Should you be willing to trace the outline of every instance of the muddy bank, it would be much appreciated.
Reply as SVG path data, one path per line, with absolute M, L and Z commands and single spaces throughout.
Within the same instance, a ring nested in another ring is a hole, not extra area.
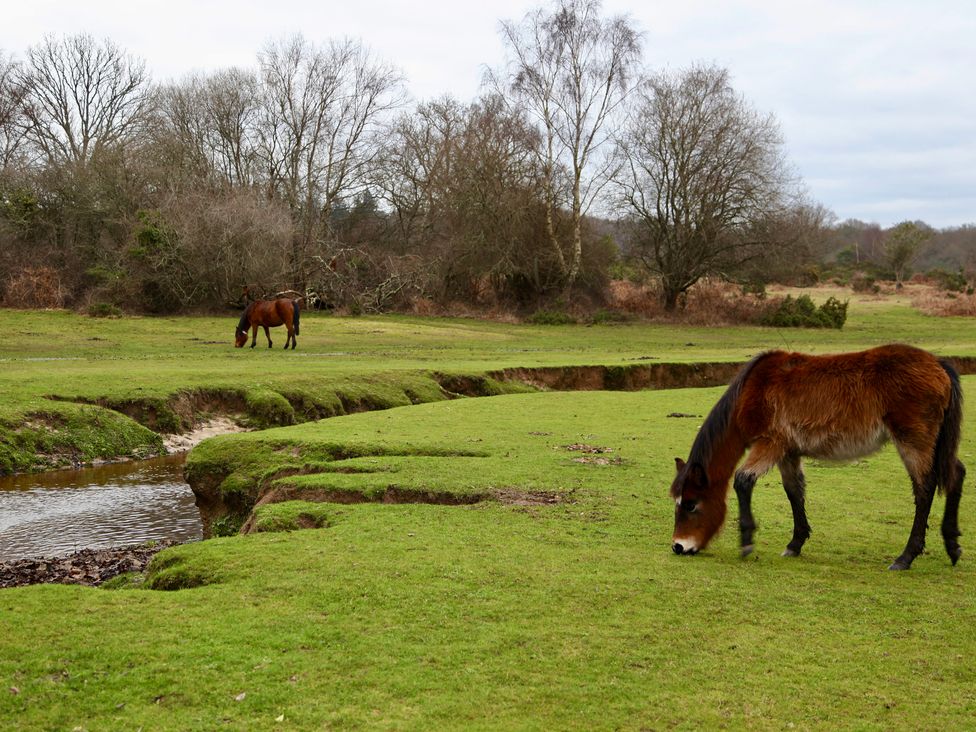
M 163 439 L 168 454 L 187 452 L 205 439 L 219 435 L 243 432 L 248 429 L 227 417 L 217 417 L 204 422 L 194 429 L 185 433 L 165 435 Z
M 743 365 L 743 362 L 708 362 L 704 363 L 667 363 L 608 366 L 587 366 L 511 368 L 490 372 L 488 376 L 503 381 L 517 381 L 539 389 L 563 391 L 589 391 L 593 390 L 628 391 L 647 389 L 665 389 L 720 386 L 728 383 Z
M 159 541 L 139 545 L 101 549 L 84 549 L 68 555 L 57 557 L 21 559 L 10 562 L 0 563 L 0 588 L 5 588 L 44 583 L 71 584 L 97 586 L 121 574 L 132 572 L 143 572 L 154 555 L 164 549 L 181 543 L 174 541 Z

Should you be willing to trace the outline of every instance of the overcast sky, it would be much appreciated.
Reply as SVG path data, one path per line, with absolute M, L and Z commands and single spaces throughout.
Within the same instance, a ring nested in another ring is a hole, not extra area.
M 787 0 L 604 0 L 605 14 L 628 13 L 644 35 L 647 66 L 679 68 L 700 60 L 729 68 L 735 85 L 759 110 L 773 113 L 780 121 L 790 157 L 814 197 L 842 219 L 857 218 L 886 225 L 919 218 L 937 227 L 976 223 L 976 3 L 971 0 Z M 256 53 L 267 41 L 299 32 L 315 43 L 344 36 L 361 38 L 376 54 L 403 70 L 412 96 L 421 100 L 449 93 L 467 102 L 477 95 L 484 67 L 500 63 L 503 50 L 497 33 L 499 19 L 518 19 L 541 2 L 530 0 L 416 0 L 272 1 L 232 0 L 87 0 L 83 2 L 35 0 L 4 3 L 0 16 L 0 49 L 17 57 L 47 34 L 85 33 L 108 38 L 144 60 L 159 81 L 228 66 L 254 66 Z

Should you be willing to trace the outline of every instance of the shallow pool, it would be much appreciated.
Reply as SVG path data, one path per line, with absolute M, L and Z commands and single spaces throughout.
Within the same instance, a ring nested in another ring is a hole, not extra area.
M 4 477 L 0 477 L 0 562 L 35 556 L 56 556 L 82 549 L 124 545 L 163 539 L 188 541 L 202 538 L 202 524 L 191 489 L 183 478 L 182 471 L 185 455 L 181 454 L 149 460 L 107 465 L 89 468 Z

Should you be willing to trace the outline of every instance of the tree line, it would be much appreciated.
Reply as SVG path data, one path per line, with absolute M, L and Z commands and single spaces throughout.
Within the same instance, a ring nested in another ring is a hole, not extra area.
M 675 309 L 683 292 L 704 276 L 751 280 L 799 277 L 825 258 L 847 250 L 836 241 L 855 231 L 808 198 L 785 156 L 783 136 L 773 115 L 758 111 L 734 89 L 728 70 L 706 65 L 659 73 L 644 66 L 639 32 L 626 16 L 606 17 L 598 0 L 559 0 L 499 26 L 506 55 L 487 72 L 479 98 L 466 102 L 447 96 L 411 104 L 401 72 L 356 39 L 312 41 L 300 35 L 269 42 L 257 53 L 254 66 L 196 74 L 171 83 L 154 83 L 143 61 L 111 42 L 84 35 L 44 38 L 18 58 L 0 50 L 0 299 L 7 304 L 127 307 L 157 313 L 212 308 L 239 301 L 242 290 L 314 292 L 323 303 L 359 310 L 383 311 L 421 300 L 528 309 L 547 303 L 602 302 L 610 278 L 625 268 L 657 283 L 664 308 Z

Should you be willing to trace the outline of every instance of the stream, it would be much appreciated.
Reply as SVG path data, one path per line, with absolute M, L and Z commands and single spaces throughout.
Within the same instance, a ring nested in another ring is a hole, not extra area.
M 186 454 L 177 454 L 148 460 L 111 464 L 79 469 L 0 477 L 0 562 L 40 556 L 50 557 L 63 555 L 82 549 L 128 545 L 154 540 L 192 541 L 202 539 L 202 524 L 193 493 L 181 474 Z

